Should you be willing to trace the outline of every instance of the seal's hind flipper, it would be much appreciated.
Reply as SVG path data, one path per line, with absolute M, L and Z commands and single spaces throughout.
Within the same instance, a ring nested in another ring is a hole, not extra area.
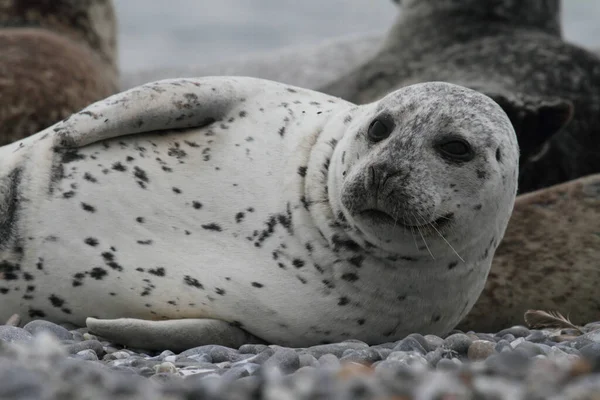
M 169 350 L 177 352 L 204 345 L 215 344 L 238 349 L 242 344 L 253 343 L 263 343 L 263 341 L 241 329 L 227 322 L 214 319 L 179 319 L 160 321 L 154 321 L 128 318 L 110 319 L 104 319 L 86 318 L 86 324 L 91 333 L 95 334 L 119 344 L 131 347 L 150 350 Z
M 243 100 L 253 94 L 251 86 L 243 84 L 258 79 L 241 77 L 206 77 L 195 79 L 168 79 L 150 83 L 119 93 L 97 102 L 49 128 L 57 136 L 57 147 L 72 148 L 80 147 L 103 140 L 126 135 L 154 131 L 202 127 L 220 119 Z M 254 84 L 255 88 L 262 86 Z

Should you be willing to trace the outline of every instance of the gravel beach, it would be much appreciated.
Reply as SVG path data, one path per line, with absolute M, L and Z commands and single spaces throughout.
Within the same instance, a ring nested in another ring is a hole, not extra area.
M 412 334 L 400 341 L 371 346 L 356 340 L 297 349 L 270 345 L 244 345 L 237 349 L 213 345 L 196 347 L 177 354 L 167 350 L 159 354 L 141 349 L 126 349 L 88 333 L 86 329 L 69 329 L 43 320 L 36 320 L 20 328 L 7 325 L 0 326 L 0 399 L 278 399 L 596 399 L 600 394 L 600 322 L 591 323 L 578 330 L 533 330 L 519 325 L 493 334 L 455 331 L 444 338 L 431 335 Z

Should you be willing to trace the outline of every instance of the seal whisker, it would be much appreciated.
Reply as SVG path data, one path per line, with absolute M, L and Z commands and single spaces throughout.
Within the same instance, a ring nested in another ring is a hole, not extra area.
M 426 241 L 425 237 L 421 231 L 420 227 L 418 226 L 419 225 L 415 226 L 421 237 L 427 249 L 433 260 L 435 260 L 435 257 L 431 251 Z M 412 214 L 418 218 L 419 217 L 418 214 Z
M 438 234 L 442 239 L 451 249 L 463 263 L 465 262 L 464 260 L 449 242 L 443 235 L 435 226 L 434 224 L 430 222 L 428 225 L 430 225 Z M 448 219 L 450 218 L 445 218 Z

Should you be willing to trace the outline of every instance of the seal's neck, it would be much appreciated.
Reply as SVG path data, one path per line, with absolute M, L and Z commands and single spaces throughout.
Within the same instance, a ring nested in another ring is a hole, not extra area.
M 475 23 L 502 24 L 506 26 L 540 30 L 553 35 L 561 36 L 561 5 L 560 0 L 405 0 L 401 2 L 402 12 L 402 18 L 406 20 L 417 21 L 425 19 L 431 20 L 433 16 L 435 20 L 444 19 L 448 24 L 448 19 L 455 20 L 461 19 L 464 23 L 470 21 Z M 462 24 L 453 26 L 460 28 Z

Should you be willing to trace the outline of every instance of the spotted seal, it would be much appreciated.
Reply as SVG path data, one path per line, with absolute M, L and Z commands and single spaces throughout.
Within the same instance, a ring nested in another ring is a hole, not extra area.
M 2 148 L 2 199 L 0 283 L 0 321 L 18 311 L 29 319 L 40 317 L 82 325 L 87 320 L 93 331 L 108 336 L 142 324 L 148 329 L 166 326 L 171 333 L 193 328 L 196 336 L 214 338 L 215 328 L 239 345 L 245 331 L 266 341 L 294 347 L 353 338 L 373 343 L 398 339 L 413 331 L 442 334 L 449 331 L 469 311 L 483 287 L 494 252 L 502 237 L 514 203 L 518 165 L 518 143 L 509 119 L 496 103 L 480 93 L 452 84 L 433 81 L 404 88 L 362 107 L 318 92 L 259 79 L 238 77 L 163 80 L 114 95 L 33 136 Z M 163 345 L 173 336 L 162 336 Z
M 44 129 L 90 104 L 117 92 L 118 84 L 116 45 L 116 22 L 112 1 L 108 0 L 52 0 L 30 1 L 0 0 L 0 125 L 2 129 L 0 135 L 0 145 L 7 144 Z
M 563 40 L 560 21 L 561 1 L 555 0 L 402 0 L 400 13 L 381 50 L 369 60 L 351 72 L 318 90 L 358 103 L 370 102 L 397 88 L 414 83 L 435 80 L 451 82 L 477 90 L 495 99 L 509 115 L 517 133 L 521 151 L 519 189 L 523 193 L 600 172 L 600 158 L 598 154 L 600 131 L 598 120 L 600 113 L 600 59 L 593 53 Z

